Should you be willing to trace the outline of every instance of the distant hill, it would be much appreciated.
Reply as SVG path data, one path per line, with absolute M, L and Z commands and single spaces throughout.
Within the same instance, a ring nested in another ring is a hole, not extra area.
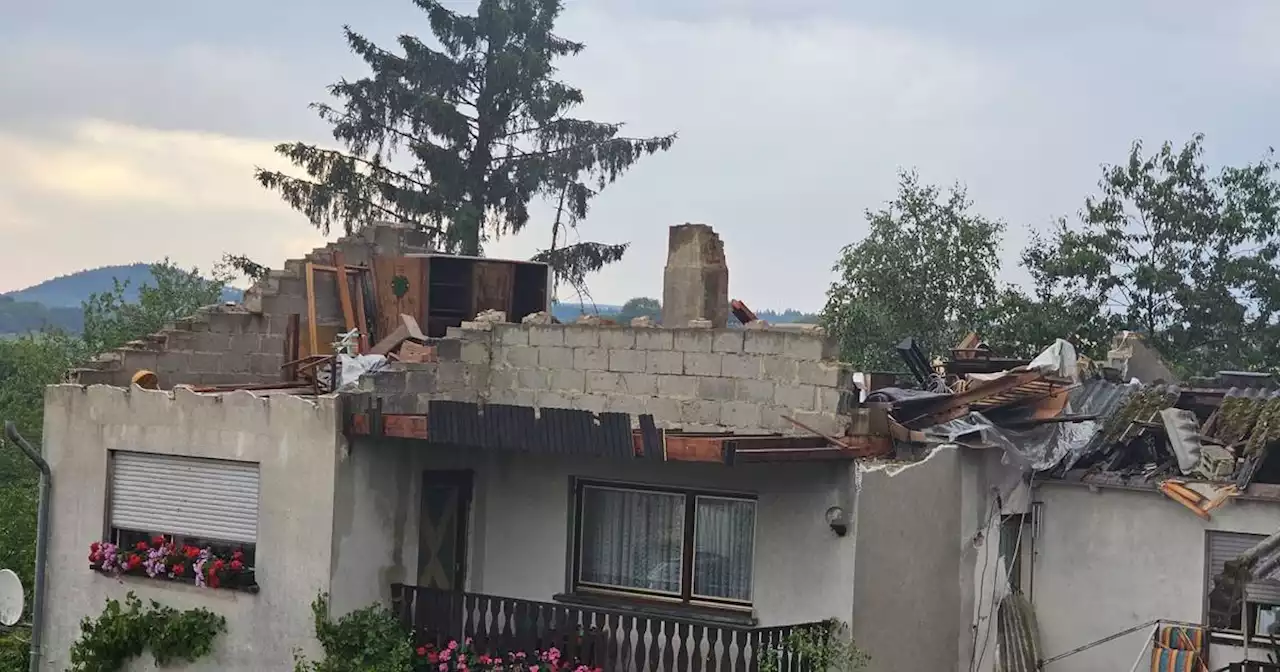
M 113 288 L 113 279 L 130 282 L 124 298 L 128 301 L 136 300 L 138 287 L 152 282 L 149 263 L 136 263 L 128 265 L 106 266 L 57 277 L 27 288 L 0 295 L 19 301 L 36 302 L 50 308 L 79 308 L 92 294 L 108 291 Z M 242 294 L 241 290 L 229 288 L 224 293 L 224 300 L 238 301 Z
M 0 334 L 20 334 L 48 328 L 54 328 L 78 334 L 83 328 L 83 315 L 80 307 L 49 307 L 33 301 L 19 301 L 9 296 L 0 295 Z

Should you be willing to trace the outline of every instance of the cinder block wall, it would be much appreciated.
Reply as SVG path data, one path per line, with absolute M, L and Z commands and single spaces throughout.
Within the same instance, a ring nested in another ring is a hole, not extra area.
M 380 393 L 386 413 L 425 413 L 428 401 L 438 399 L 626 413 L 635 416 L 650 413 L 660 427 L 699 431 L 735 431 L 741 433 L 808 433 L 782 417 L 787 415 L 817 430 L 833 434 L 843 433 L 849 419 L 840 413 L 842 392 L 850 388 L 848 371 L 835 360 L 836 345 L 819 330 L 765 329 L 630 328 L 609 326 L 485 324 L 470 323 L 451 331 L 449 338 L 435 340 L 440 362 L 432 364 L 399 364 L 361 380 L 361 389 Z
M 375 254 L 394 255 L 429 251 L 429 242 L 424 234 L 392 224 L 376 224 L 312 251 L 303 258 L 286 261 L 283 270 L 276 270 L 247 290 L 242 304 L 208 306 L 197 311 L 195 315 L 166 326 L 163 330 L 99 355 L 68 375 L 69 382 L 85 385 L 96 384 L 128 386 L 135 372 L 144 369 L 157 373 L 162 389 L 181 384 L 207 385 L 272 383 L 280 382 L 285 361 L 285 337 L 289 314 L 300 314 L 302 334 L 307 329 L 305 262 L 330 264 L 334 251 L 342 250 L 348 264 L 367 264 Z M 315 284 L 318 326 L 343 325 L 335 283 L 318 274 Z

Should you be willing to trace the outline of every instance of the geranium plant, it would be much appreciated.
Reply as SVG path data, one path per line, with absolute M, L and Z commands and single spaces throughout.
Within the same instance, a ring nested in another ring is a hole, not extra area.
M 92 542 L 88 558 L 92 570 L 115 576 L 121 575 L 144 576 L 149 578 L 193 583 L 198 586 L 214 588 L 231 588 L 255 591 L 257 587 L 253 571 L 245 562 L 243 551 L 236 550 L 227 555 L 221 555 L 208 548 L 201 548 L 190 545 L 179 545 L 161 535 L 146 541 L 139 541 L 131 547 L 122 547 L 110 542 Z
M 554 647 L 529 654 L 517 652 L 494 656 L 474 653 L 473 641 L 469 638 L 461 642 L 452 639 L 445 647 L 439 649 L 430 645 L 417 647 L 412 666 L 416 672 L 600 672 L 601 668 L 592 668 L 574 661 L 565 661 L 561 651 Z

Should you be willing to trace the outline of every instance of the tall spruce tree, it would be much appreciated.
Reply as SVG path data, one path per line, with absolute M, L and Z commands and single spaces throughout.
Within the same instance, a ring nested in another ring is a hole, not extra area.
M 333 137 L 346 147 L 346 152 L 300 143 L 282 143 L 275 150 L 307 173 L 308 179 L 260 169 L 256 178 L 326 233 L 337 223 L 350 232 L 371 221 L 390 219 L 434 233 L 441 250 L 471 255 L 481 254 L 484 241 L 521 230 L 529 221 L 528 203 L 535 197 L 546 197 L 559 204 L 552 248 L 541 255 L 570 281 L 621 257 L 626 246 L 585 243 L 557 248 L 559 233 L 586 215 L 590 199 L 644 156 L 669 149 L 677 135 L 637 138 L 620 136 L 622 125 L 578 119 L 568 115 L 584 101 L 583 92 L 556 79 L 556 59 L 580 53 L 585 45 L 558 37 L 552 31 L 562 8 L 560 0 L 481 0 L 474 16 L 452 12 L 434 0 L 413 0 L 427 15 L 435 41 L 431 46 L 408 34 L 398 38 L 400 54 L 381 48 L 345 26 L 349 47 L 366 62 L 373 74 L 355 81 L 342 80 L 328 89 L 340 104 L 312 104 L 321 117 L 333 125 Z

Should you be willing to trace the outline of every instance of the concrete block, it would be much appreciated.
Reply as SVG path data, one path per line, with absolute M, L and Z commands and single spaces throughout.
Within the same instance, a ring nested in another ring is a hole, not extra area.
M 646 405 L 647 412 L 653 416 L 655 422 L 659 427 L 668 428 L 677 426 L 681 423 L 682 413 L 681 400 L 659 397 L 655 397 L 647 400 Z
M 619 392 L 623 390 L 621 375 L 615 372 L 603 371 L 587 371 L 585 374 L 585 392 L 592 394 L 603 394 Z
M 216 370 L 221 373 L 234 373 L 241 374 L 250 372 L 250 354 L 228 353 L 219 358 L 219 364 Z
M 625 394 L 615 394 L 607 396 L 604 408 L 606 412 L 611 412 L 626 413 L 634 416 L 647 413 L 647 402 L 652 398 Z
M 494 389 L 491 393 L 488 399 L 489 403 L 525 406 L 533 406 L 537 405 L 537 392 L 529 390 L 505 389 Z
M 612 327 L 610 328 L 602 328 L 599 332 L 598 337 L 600 347 L 606 348 L 611 350 L 616 349 L 631 349 L 636 347 L 636 330 L 628 328 L 620 328 Z
M 713 333 L 712 351 L 722 353 L 731 353 L 736 354 L 744 351 L 744 347 L 745 331 L 736 329 L 734 330 L 718 330 Z
M 554 389 L 550 384 L 550 375 L 548 371 L 544 369 L 520 369 L 516 371 L 518 388 L 538 391 Z
M 722 354 L 710 352 L 685 352 L 684 357 L 684 374 L 688 376 L 720 376 L 722 372 Z
M 692 424 L 716 425 L 720 422 L 722 411 L 722 402 L 699 399 L 692 399 L 681 402 L 681 423 L 685 425 Z
M 840 412 L 841 396 L 847 392 L 834 388 L 829 388 L 821 387 L 816 389 L 816 403 L 815 410 L 835 414 Z
M 785 333 L 783 353 L 798 360 L 821 360 L 826 352 L 827 340 L 824 335 L 805 333 Z
M 561 346 L 565 345 L 564 333 L 565 327 L 557 325 L 541 326 L 530 325 L 521 327 L 529 331 L 529 342 L 531 346 Z
M 604 395 L 576 395 L 571 398 L 572 408 L 596 413 L 604 412 L 607 399 Z
M 734 380 L 723 378 L 698 378 L 698 398 L 716 401 L 735 401 Z
M 205 332 L 201 332 L 195 347 L 196 351 L 215 353 L 225 353 L 230 351 L 231 338 L 228 334 L 216 332 L 209 331 Z
M 684 360 L 683 353 L 678 351 L 669 351 L 651 350 L 646 353 L 646 372 L 653 374 L 669 374 L 682 375 L 684 370 Z
M 769 432 L 788 433 L 793 433 L 799 430 L 793 423 L 783 418 L 785 416 L 792 416 L 796 412 L 792 409 L 780 406 L 770 405 L 761 405 L 761 428 Z
M 757 404 L 766 404 L 773 403 L 775 392 L 775 385 L 772 381 L 756 379 L 737 379 L 735 383 L 735 400 L 749 402 Z
M 609 370 L 609 351 L 599 348 L 573 348 L 573 367 L 582 370 Z
M 380 376 L 375 383 L 376 389 L 380 392 L 384 391 L 384 386 L 391 386 L 392 390 L 398 387 L 408 393 L 421 394 L 433 394 L 441 391 L 437 372 L 428 367 L 422 367 L 412 371 L 396 372 L 386 372 L 393 375 L 388 375 L 384 378 Z M 396 382 L 395 378 L 399 378 L 400 383 Z
M 586 372 L 572 369 L 557 369 L 550 372 L 550 389 L 565 392 L 581 393 L 585 391 L 585 384 Z
M 812 385 L 777 385 L 772 403 L 778 406 L 789 409 L 811 411 L 815 409 L 817 390 L 818 388 Z
M 600 347 L 600 341 L 599 336 L 600 328 L 588 326 L 567 326 L 562 328 L 564 344 L 568 347 Z
M 674 346 L 674 342 L 673 335 L 670 330 L 664 329 L 635 329 L 636 343 L 635 348 L 645 350 L 672 350 Z
M 489 389 L 491 393 L 496 393 L 500 391 L 518 389 L 518 372 L 523 369 L 506 368 L 491 370 L 489 374 Z
M 815 385 L 825 387 L 839 387 L 841 380 L 841 368 L 836 362 L 823 360 L 824 361 L 798 361 L 797 370 L 797 381 L 802 384 Z
M 530 338 L 529 331 L 525 328 L 518 325 L 504 325 L 495 325 L 494 333 L 494 337 L 497 342 L 505 346 L 525 346 L 530 344 Z
M 285 340 L 283 336 L 267 333 L 263 333 L 260 337 L 261 340 L 258 352 L 266 354 L 278 355 L 283 358 L 285 347 Z
M 711 353 L 714 337 L 713 331 L 701 329 L 675 329 L 673 335 L 673 343 L 676 350 L 683 352 L 696 352 Z
M 842 435 L 845 431 L 849 421 L 847 417 L 825 412 L 798 411 L 791 417 L 816 431 L 827 435 L 836 436 Z
M 614 349 L 609 351 L 609 364 L 608 368 L 613 371 L 624 372 L 643 372 L 646 368 L 646 351 L 629 349 Z
M 761 423 L 761 414 L 760 405 L 748 402 L 733 401 L 722 403 L 720 424 L 728 427 L 739 428 L 758 428 Z
M 262 375 L 274 375 L 279 376 L 282 374 L 281 367 L 284 361 L 282 355 L 276 354 L 255 353 L 249 356 L 249 364 L 250 372 Z
M 689 399 L 697 397 L 698 389 L 698 378 L 680 375 L 657 375 L 657 393 L 659 397 L 670 398 Z
M 506 365 L 516 368 L 534 368 L 538 366 L 538 349 L 530 346 L 512 346 L 503 348 L 503 360 Z
M 786 333 L 767 330 L 744 330 L 744 352 L 757 354 L 772 355 L 783 354 L 788 336 Z
M 570 369 L 574 367 L 574 350 L 568 347 L 547 346 L 537 348 L 538 352 L 538 360 L 539 366 L 545 369 L 560 369 L 558 368 Z
M 621 373 L 622 383 L 622 389 L 628 394 L 640 396 L 653 396 L 657 394 L 657 376 L 653 374 L 643 373 Z
M 571 396 L 557 391 L 542 391 L 535 393 L 535 405 L 541 408 L 561 408 L 568 409 L 573 408 L 573 401 Z
M 468 386 L 471 380 L 468 375 L 469 369 L 465 363 L 456 361 L 442 361 L 437 364 L 438 379 L 441 391 Z
M 489 365 L 491 361 L 491 355 L 492 351 L 487 344 L 471 342 L 463 343 L 452 341 L 460 346 L 460 360 L 468 364 L 479 365 Z M 438 350 L 437 355 L 442 359 L 450 359 L 440 352 L 440 346 L 437 345 Z
M 722 361 L 722 375 L 727 378 L 760 378 L 763 374 L 763 356 L 755 354 L 744 354 L 740 355 L 724 354 Z
M 463 347 L 476 348 L 483 348 L 487 351 L 491 351 L 489 342 L 473 342 L 445 338 L 447 339 L 432 339 L 427 345 L 436 348 L 436 356 L 438 360 L 466 361 L 463 357 Z M 473 363 L 488 365 L 487 358 Z
M 766 356 L 763 360 L 764 377 L 781 384 L 791 384 L 797 382 L 798 372 L 798 364 L 797 360 L 784 356 Z

